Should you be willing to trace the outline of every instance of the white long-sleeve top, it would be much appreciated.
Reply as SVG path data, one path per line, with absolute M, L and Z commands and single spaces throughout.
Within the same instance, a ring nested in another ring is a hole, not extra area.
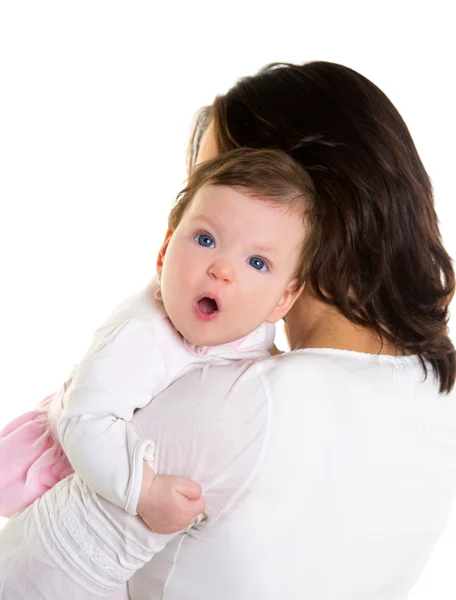
M 416 580 L 445 525 L 455 495 L 456 479 L 456 394 L 440 395 L 432 370 L 425 381 L 418 357 L 378 356 L 338 350 L 307 349 L 256 362 L 242 361 L 224 366 L 210 364 L 185 374 L 133 417 L 132 425 L 139 436 L 155 440 L 155 467 L 160 474 L 179 474 L 201 481 L 207 505 L 206 519 L 177 535 L 161 536 L 150 532 L 139 517 L 133 517 L 92 493 L 77 476 L 67 478 L 0 531 L 0 584 L 18 600 L 28 600 L 33 589 L 44 598 L 57 598 L 62 589 L 73 600 L 84 600 L 112 592 L 129 578 L 130 600 L 303 600 L 404 600 Z
M 156 283 L 151 283 L 144 290 L 123 302 L 108 318 L 96 332 L 91 345 L 72 375 L 63 398 L 63 411 L 57 426 L 60 441 L 73 468 L 93 491 L 135 516 L 142 482 L 142 463 L 144 459 L 153 464 L 154 438 L 140 436 L 131 426 L 130 422 L 136 409 L 146 406 L 152 399 L 186 371 L 202 364 L 225 364 L 242 359 L 267 357 L 273 344 L 274 326 L 266 323 L 241 340 L 221 346 L 207 347 L 196 347 L 184 340 L 171 324 L 161 303 L 155 299 Z

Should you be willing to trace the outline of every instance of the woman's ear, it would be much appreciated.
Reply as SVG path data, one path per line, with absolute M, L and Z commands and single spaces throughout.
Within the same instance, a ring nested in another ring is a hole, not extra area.
M 304 289 L 305 285 L 304 283 L 299 287 L 295 287 L 299 284 L 296 278 L 291 280 L 275 308 L 266 320 L 268 323 L 275 323 L 284 317 L 291 308 Z
M 156 268 L 157 275 L 160 279 L 162 273 L 164 257 L 165 257 L 166 251 L 172 236 L 172 232 L 169 230 L 167 230 L 164 241 L 160 249 L 157 257 Z

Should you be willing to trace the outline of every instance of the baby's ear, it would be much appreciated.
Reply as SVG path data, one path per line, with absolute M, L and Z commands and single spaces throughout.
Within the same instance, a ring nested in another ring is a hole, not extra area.
M 167 230 L 164 241 L 159 251 L 157 258 L 156 266 L 156 270 L 158 277 L 161 277 L 163 266 L 163 262 L 166 251 L 169 243 L 173 233 L 169 230 Z
M 270 323 L 275 323 L 284 317 L 291 308 L 304 289 L 304 283 L 298 288 L 298 281 L 296 278 L 290 281 L 286 289 L 282 295 L 278 303 L 266 321 Z

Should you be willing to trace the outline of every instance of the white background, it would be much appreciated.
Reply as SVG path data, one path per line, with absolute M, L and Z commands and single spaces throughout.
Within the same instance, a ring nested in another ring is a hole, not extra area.
M 178 5 L 148 2 L 85 1 L 27 2 L 4 0 L 0 5 L 0 246 L 1 268 L 0 317 L 0 426 L 58 387 L 87 344 L 94 329 L 116 303 L 145 284 L 154 272 L 155 256 L 165 229 L 167 211 L 185 179 L 185 150 L 194 110 L 228 89 L 240 76 L 251 74 L 265 64 L 274 61 L 302 62 L 319 59 L 343 63 L 368 76 L 387 93 L 407 122 L 427 170 L 433 179 L 443 235 L 451 255 L 456 256 L 454 192 L 455 152 L 454 33 L 447 2 L 405 2 L 359 3 L 286 1 L 272 3 L 232 2 L 195 2 Z M 456 595 L 456 514 L 412 595 L 412 600 L 453 599 Z

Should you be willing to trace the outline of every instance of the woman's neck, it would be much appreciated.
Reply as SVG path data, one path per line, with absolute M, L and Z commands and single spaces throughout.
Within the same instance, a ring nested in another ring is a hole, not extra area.
M 327 304 L 317 297 L 307 285 L 302 294 L 285 318 L 286 331 L 291 350 L 310 348 L 330 348 L 355 351 L 374 354 L 387 354 L 396 355 L 401 354 L 400 350 L 392 344 L 383 339 L 382 344 L 377 334 L 366 327 L 356 325 L 350 321 L 335 308 Z

